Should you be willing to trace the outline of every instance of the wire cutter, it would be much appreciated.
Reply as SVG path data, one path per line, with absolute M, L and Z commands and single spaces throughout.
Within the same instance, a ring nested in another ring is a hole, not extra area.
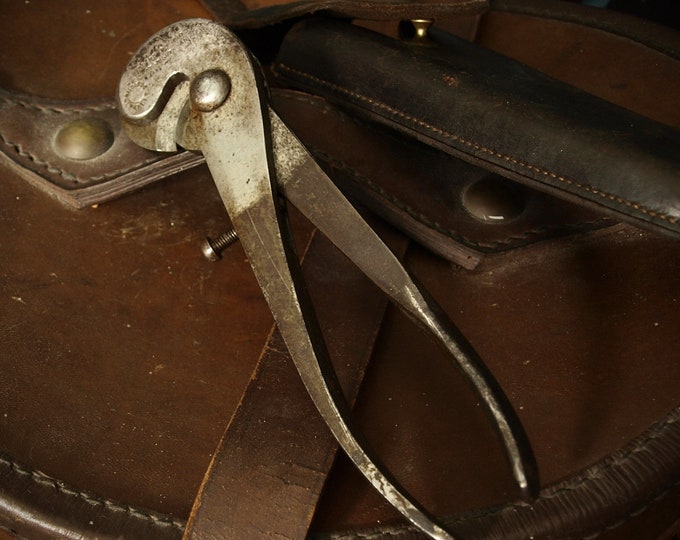
M 416 282 L 321 169 L 315 160 L 269 105 L 263 73 L 254 57 L 231 31 L 214 21 L 191 19 L 172 24 L 149 39 L 131 59 L 120 81 L 117 97 L 127 134 L 141 146 L 158 151 L 178 151 L 178 146 L 203 153 L 221 197 L 295 365 L 313 401 L 340 445 L 367 479 L 402 514 L 432 538 L 449 539 L 454 537 L 405 491 L 375 457 L 355 425 L 330 360 L 310 299 L 306 290 L 285 213 L 285 199 L 295 206 L 397 305 L 438 340 L 476 390 L 495 423 L 516 480 L 523 493 L 529 497 L 536 493 L 538 484 L 535 462 L 523 428 L 505 395 L 477 354 L 425 290 Z

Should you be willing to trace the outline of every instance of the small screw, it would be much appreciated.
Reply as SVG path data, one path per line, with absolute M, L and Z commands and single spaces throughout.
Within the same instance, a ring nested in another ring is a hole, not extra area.
M 215 262 L 221 259 L 221 252 L 238 240 L 238 236 L 235 230 L 231 229 L 215 239 L 208 237 L 204 240 L 201 246 L 202 252 L 206 259 L 210 260 L 211 262 Z

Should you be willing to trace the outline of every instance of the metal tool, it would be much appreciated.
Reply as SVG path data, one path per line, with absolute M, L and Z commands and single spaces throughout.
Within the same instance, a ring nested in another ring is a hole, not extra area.
M 152 37 L 131 59 L 118 87 L 118 103 L 129 136 L 143 147 L 163 151 L 176 151 L 177 145 L 203 153 L 226 208 L 292 358 L 313 401 L 341 446 L 372 485 L 410 521 L 434 539 L 452 539 L 451 535 L 396 482 L 373 455 L 357 429 L 331 363 L 305 286 L 289 229 L 282 196 L 299 209 L 393 301 L 440 342 L 476 390 L 494 420 L 511 465 L 513 474 L 523 493 L 530 496 L 537 491 L 538 481 L 533 456 L 521 425 L 504 394 L 470 345 L 421 286 L 419 286 L 314 161 L 311 155 L 268 105 L 264 79 L 257 62 L 233 33 L 213 21 L 194 19 L 173 24 Z

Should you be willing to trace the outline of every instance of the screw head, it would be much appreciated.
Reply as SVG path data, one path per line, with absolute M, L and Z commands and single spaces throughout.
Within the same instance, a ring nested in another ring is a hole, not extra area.
M 196 76 L 192 81 L 190 87 L 190 98 L 193 105 L 197 110 L 204 112 L 209 112 L 214 110 L 223 104 L 226 100 L 230 92 L 231 88 L 230 80 L 226 73 L 220 70 L 215 69 L 203 72 Z
M 201 250 L 204 257 L 208 260 L 212 262 L 216 262 L 222 258 L 219 252 L 215 250 L 210 238 L 205 238 L 201 245 Z

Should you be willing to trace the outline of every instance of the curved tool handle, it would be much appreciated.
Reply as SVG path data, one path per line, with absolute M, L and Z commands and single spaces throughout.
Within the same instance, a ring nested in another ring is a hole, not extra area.
M 414 279 L 325 174 L 300 142 L 274 113 L 270 113 L 276 164 L 280 187 L 287 199 L 305 215 L 402 310 L 435 337 L 452 358 L 453 362 L 467 378 L 481 398 L 497 429 L 511 466 L 513 475 L 525 498 L 532 498 L 538 493 L 539 483 L 536 464 L 528 439 L 518 418 L 502 390 L 475 351 L 430 295 Z

